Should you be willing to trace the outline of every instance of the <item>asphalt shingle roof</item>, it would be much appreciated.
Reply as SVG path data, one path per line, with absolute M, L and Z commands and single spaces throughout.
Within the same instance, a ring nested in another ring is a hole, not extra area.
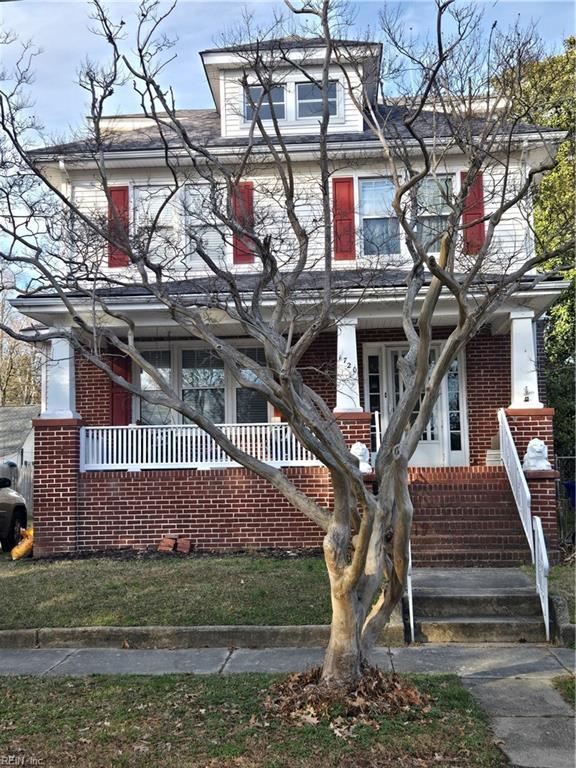
M 223 138 L 220 134 L 220 117 L 215 109 L 178 110 L 177 115 L 183 128 L 194 143 L 208 147 L 233 147 L 247 145 L 248 137 Z M 105 151 L 116 152 L 155 150 L 163 149 L 164 145 L 157 127 L 152 125 L 123 131 L 111 131 L 104 147 Z M 380 116 L 386 136 L 391 140 L 411 140 L 412 136 L 404 125 L 404 120 L 410 113 L 409 107 L 393 105 L 379 105 Z M 443 114 L 431 111 L 424 111 L 415 122 L 413 127 L 422 138 L 449 138 L 453 133 L 453 127 Z M 62 154 L 90 154 L 92 148 L 90 138 L 34 150 L 30 153 L 35 156 Z M 363 131 L 336 133 L 329 134 L 328 143 L 377 141 L 372 131 L 366 126 Z M 318 144 L 318 131 L 309 134 L 291 135 L 287 137 L 288 143 L 300 145 Z M 514 133 L 520 135 L 537 132 L 546 132 L 555 130 L 529 124 L 519 124 L 514 129 Z M 475 133 L 480 133 L 484 125 L 484 119 L 474 117 L 467 120 L 467 125 Z M 172 129 L 166 128 L 165 135 L 170 146 L 176 148 L 181 144 L 180 138 Z M 266 141 L 261 137 L 254 137 L 254 145 L 263 145 Z

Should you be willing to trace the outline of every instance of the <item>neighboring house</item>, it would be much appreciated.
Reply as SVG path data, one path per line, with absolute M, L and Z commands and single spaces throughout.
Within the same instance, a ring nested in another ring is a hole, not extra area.
M 41 409 L 39 405 L 31 405 L 29 406 L 8 406 L 0 407 L 0 463 L 12 462 L 19 468 L 34 463 L 34 439 L 33 420 L 40 415 Z
M 66 341 L 56 341 L 45 372 L 43 411 L 36 423 L 36 554 L 127 546 L 154 546 L 166 531 L 189 535 L 197 548 L 320 546 L 322 531 L 296 511 L 268 483 L 232 463 L 212 441 L 174 414 L 127 395 L 94 366 L 74 356 Z M 552 411 L 542 404 L 538 389 L 534 324 L 559 294 L 558 286 L 525 281 L 513 299 L 502 304 L 493 319 L 459 355 L 445 381 L 435 412 L 412 459 L 412 491 L 415 503 L 413 550 L 416 563 L 435 565 L 511 565 L 530 558 L 506 474 L 500 466 L 487 466 L 487 453 L 497 445 L 499 409 L 505 409 L 521 457 L 531 437 L 542 438 L 552 452 Z M 352 291 L 369 268 L 376 244 L 387 238 L 389 252 L 397 255 L 397 269 L 376 270 L 360 306 L 331 333 L 325 333 L 302 360 L 303 378 L 321 393 L 350 439 L 374 447 L 402 387 L 396 364 L 405 347 L 398 306 L 405 289 L 405 255 L 389 204 L 391 188 L 381 161 L 370 160 L 370 148 L 377 148 L 373 135 L 365 129 L 363 116 L 348 97 L 337 68 L 330 86 L 330 140 L 334 158 L 357 153 L 355 162 L 333 172 L 332 203 L 334 209 L 336 284 Z M 303 488 L 330 503 L 327 470 L 295 442 L 287 428 L 257 394 L 241 389 L 215 354 L 178 334 L 163 310 L 143 290 L 110 290 L 106 301 L 134 318 L 141 350 L 193 401 L 226 427 L 231 438 L 246 446 L 266 446 L 266 459 L 283 467 Z M 106 126 L 112 138 L 107 156 L 111 192 L 127 223 L 138 218 L 168 178 L 162 167 L 163 146 L 149 121 L 129 115 L 110 118 Z M 239 49 L 221 49 L 201 54 L 217 108 L 179 112 L 185 130 L 232 162 L 236 146 L 246 146 L 250 107 L 238 79 Z M 286 72 L 274 98 L 287 144 L 294 149 L 295 167 L 309 174 L 318 135 L 319 96 L 297 69 Z M 79 204 L 106 211 L 106 198 L 93 179 L 93 164 L 80 143 L 44 150 L 35 156 Z M 557 547 L 553 473 L 543 473 L 530 478 L 534 511 L 542 517 L 551 552 Z M 13 302 L 21 312 L 49 327 L 63 323 L 59 298 L 47 295 Z M 224 244 L 216 239 L 209 244 L 213 256 L 245 274 L 241 288 L 248 296 L 253 287 L 249 259 L 239 243 Z M 501 248 L 530 248 L 524 218 L 512 209 L 505 216 Z M 457 304 L 448 296 L 441 297 L 435 319 L 433 356 L 457 319 Z M 173 287 L 192 301 L 204 291 L 203 262 L 191 252 L 188 266 L 197 266 L 197 276 Z M 464 162 L 455 152 L 446 158 L 445 188 L 459 190 Z M 379 105 L 375 105 L 389 129 L 402 131 L 403 108 Z M 444 216 L 437 187 L 426 190 L 430 227 Z M 366 71 L 377 70 L 381 53 L 380 45 L 359 44 Z M 494 181 L 478 174 L 474 189 L 476 204 L 489 210 L 487 190 Z M 519 126 L 527 153 L 541 146 L 541 135 L 528 126 Z M 247 208 L 263 202 L 248 178 L 240 191 Z M 117 360 L 118 371 L 145 387 L 151 386 L 146 376 Z M 316 41 L 305 42 L 307 66 L 313 67 L 324 54 Z M 257 358 L 261 351 L 232 325 L 227 330 Z M 109 273 L 127 266 L 124 255 L 109 249 Z M 175 233 L 183 225 L 175 208 L 161 222 Z M 301 288 L 314 291 L 322 277 L 312 267 Z M 442 131 L 441 120 L 429 114 L 430 135 Z M 467 230 L 476 243 L 483 237 L 483 225 Z M 306 194 L 311 217 L 317 203 L 309 185 Z M 202 195 L 201 181 L 186 194 Z

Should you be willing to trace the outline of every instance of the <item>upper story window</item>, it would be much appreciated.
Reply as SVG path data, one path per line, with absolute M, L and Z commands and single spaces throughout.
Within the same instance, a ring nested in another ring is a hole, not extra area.
M 391 205 L 394 195 L 394 186 L 391 180 L 383 178 L 371 178 L 369 179 L 360 179 L 359 184 L 360 203 L 359 207 L 361 232 L 363 247 L 363 255 L 368 256 L 376 256 L 392 254 L 398 254 L 400 250 L 399 224 Z
M 417 223 L 417 234 L 423 240 L 423 244 L 434 250 L 439 250 L 440 244 L 439 235 L 444 231 L 450 211 L 449 201 L 452 195 L 453 180 L 451 176 L 440 176 L 436 178 L 426 178 L 419 185 L 417 195 L 418 214 Z
M 148 185 L 144 186 L 133 186 L 134 218 L 136 229 L 153 227 L 157 233 L 169 233 L 173 231 L 176 225 L 177 203 L 177 197 L 169 186 L 160 186 Z
M 296 115 L 298 119 L 320 117 L 322 117 L 322 89 L 317 85 L 313 83 L 296 83 Z M 331 81 L 328 85 L 328 100 L 329 114 L 334 117 L 338 112 L 337 93 L 337 81 Z
M 286 115 L 285 88 L 283 85 L 278 85 L 271 88 L 267 93 L 262 86 L 251 86 L 245 89 L 244 119 L 251 122 L 257 109 L 259 117 L 263 120 L 268 120 L 272 119 L 272 108 L 275 117 L 279 120 L 284 120 Z

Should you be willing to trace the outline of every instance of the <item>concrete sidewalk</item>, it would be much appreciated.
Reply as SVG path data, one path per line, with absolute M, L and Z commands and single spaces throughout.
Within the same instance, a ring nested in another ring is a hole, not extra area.
M 319 647 L 285 648 L 234 649 L 213 647 L 169 650 L 148 650 L 92 648 L 65 649 L 0 649 L 0 675 L 44 675 L 137 674 L 150 675 L 173 674 L 230 674 L 243 672 L 287 673 L 300 671 L 321 663 L 325 649 Z M 377 648 L 373 660 L 383 668 L 403 673 L 452 673 L 466 679 L 515 678 L 549 678 L 574 671 L 574 650 L 539 645 L 453 644 Z
M 427 645 L 375 650 L 374 661 L 383 668 L 401 673 L 456 674 L 490 716 L 495 738 L 516 768 L 565 768 L 574 765 L 574 710 L 558 695 L 551 682 L 552 678 L 574 672 L 574 650 L 541 645 L 510 645 L 431 644 Z M 229 674 L 251 672 L 284 673 L 304 670 L 321 662 L 324 650 L 318 647 L 290 648 L 239 649 L 211 648 L 164 650 L 70 649 L 44 649 L 0 650 L 0 675 L 77 676 L 101 674 L 161 675 L 166 674 Z

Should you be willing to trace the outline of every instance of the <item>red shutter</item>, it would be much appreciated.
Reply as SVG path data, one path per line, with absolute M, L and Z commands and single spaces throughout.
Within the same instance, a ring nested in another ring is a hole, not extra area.
M 334 259 L 339 260 L 355 260 L 354 191 L 354 182 L 352 178 L 333 178 L 333 218 L 334 240 Z
M 127 186 L 109 187 L 110 202 L 108 212 L 108 223 L 110 235 L 116 240 L 122 240 L 128 231 L 129 225 L 129 189 Z M 108 250 L 108 267 L 122 267 L 129 265 L 129 256 L 121 249 L 109 243 Z
M 241 182 L 233 189 L 232 202 L 232 211 L 234 216 L 243 227 L 249 231 L 254 227 L 253 182 Z M 250 264 L 254 262 L 254 253 L 252 241 L 248 238 L 233 234 L 233 264 Z
M 132 396 L 130 392 L 120 385 L 112 381 L 111 384 L 111 424 L 114 426 L 124 426 L 129 424 L 132 420 Z M 126 381 L 131 383 L 132 379 L 132 365 L 131 358 L 117 351 L 110 359 L 110 365 L 113 372 L 118 375 L 123 377 Z
M 485 222 L 476 220 L 484 218 L 484 206 L 483 177 L 482 172 L 478 171 L 470 187 L 464 204 L 464 208 L 462 216 L 464 247 L 464 252 L 470 255 L 474 255 L 478 254 L 484 242 L 485 236 Z M 461 183 L 464 184 L 466 179 L 467 173 L 462 171 L 461 176 Z M 478 222 L 474 224 L 471 222 Z

